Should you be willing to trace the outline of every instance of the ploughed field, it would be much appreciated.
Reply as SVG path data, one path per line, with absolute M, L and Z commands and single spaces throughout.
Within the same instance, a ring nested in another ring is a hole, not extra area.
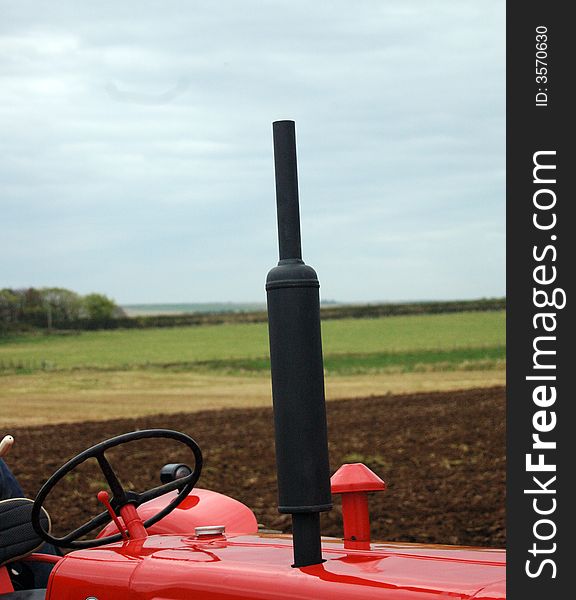
M 505 390 L 502 386 L 451 392 L 435 392 L 334 401 L 327 403 L 331 467 L 334 472 L 343 462 L 364 462 L 387 482 L 388 490 L 370 496 L 373 539 L 501 547 L 505 545 Z M 76 453 L 99 441 L 131 430 L 160 427 L 184 431 L 196 439 L 204 452 L 204 467 L 199 486 L 230 495 L 251 507 L 260 522 L 268 528 L 290 531 L 290 516 L 277 513 L 273 428 L 271 408 L 242 408 L 81 423 L 50 425 L 12 429 L 17 442 L 7 460 L 23 484 L 28 495 L 33 497 L 49 474 Z M 60 489 L 47 505 L 57 534 L 61 535 L 102 510 L 95 500 L 96 493 L 105 486 L 102 475 L 91 466 L 61 481 Z M 168 462 L 188 462 L 186 454 L 171 446 L 159 447 L 164 441 L 144 441 L 109 457 L 126 486 L 142 490 L 159 484 L 159 467 Z M 340 505 L 336 498 L 335 510 L 322 516 L 323 535 L 340 537 L 342 530 Z

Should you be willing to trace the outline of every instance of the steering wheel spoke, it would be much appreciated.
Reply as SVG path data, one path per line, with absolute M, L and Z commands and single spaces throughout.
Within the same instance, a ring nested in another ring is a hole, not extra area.
M 177 489 L 181 488 L 183 485 L 183 479 L 179 479 L 157 487 L 142 493 L 138 494 L 137 505 L 139 506 L 144 503 Z
M 57 539 L 64 545 L 70 542 L 75 541 L 99 527 L 107 523 L 110 519 L 108 512 L 104 511 L 65 536 Z
M 122 503 L 121 502 L 125 501 L 126 495 L 125 491 L 112 467 L 106 458 L 103 451 L 95 456 L 97 460 L 101 470 L 109 486 L 113 496 L 113 501 Z
M 44 540 L 57 546 L 76 549 L 94 547 L 117 541 L 122 537 L 120 533 L 92 540 L 77 540 L 108 522 L 110 517 L 108 512 L 103 512 L 61 538 L 54 537 L 44 530 L 40 521 L 42 505 L 53 488 L 70 472 L 90 458 L 96 459 L 113 495 L 112 504 L 115 511 L 130 503 L 138 505 L 178 489 L 178 495 L 155 515 L 145 521 L 143 526 L 148 527 L 157 522 L 177 507 L 189 494 L 198 480 L 202 469 L 202 454 L 198 445 L 191 437 L 180 432 L 163 429 L 153 429 L 132 432 L 115 437 L 95 445 L 75 456 L 55 472 L 41 488 L 35 500 L 31 515 L 33 528 Z M 140 493 L 125 491 L 113 468 L 104 455 L 107 450 L 136 440 L 153 438 L 172 439 L 185 445 L 194 453 L 195 469 L 190 475 Z

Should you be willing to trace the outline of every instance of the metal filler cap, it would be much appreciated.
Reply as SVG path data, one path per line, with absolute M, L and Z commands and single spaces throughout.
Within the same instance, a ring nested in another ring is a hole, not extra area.
M 220 536 L 225 533 L 225 525 L 211 525 L 209 526 L 200 526 L 195 528 L 195 535 L 198 537 L 205 537 Z

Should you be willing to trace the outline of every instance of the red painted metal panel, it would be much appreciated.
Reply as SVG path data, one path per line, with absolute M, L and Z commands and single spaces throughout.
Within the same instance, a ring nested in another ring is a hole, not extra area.
M 151 526 L 148 530 L 148 534 L 193 534 L 196 527 L 211 525 L 224 525 L 228 533 L 257 533 L 258 525 L 254 514 L 247 506 L 232 498 L 216 492 L 199 488 L 195 488 L 189 496 L 171 513 L 159 522 Z M 172 500 L 177 492 L 173 492 L 139 506 L 138 513 L 141 519 L 145 520 L 152 516 Z M 118 532 L 114 523 L 110 523 L 99 533 L 98 537 L 110 535 Z
M 65 557 L 56 567 L 48 600 L 62 600 L 91 596 L 113 600 L 127 599 L 148 600 L 158 598 L 178 600 L 199 598 L 214 600 L 266 599 L 285 600 L 294 598 L 313 599 L 350 599 L 371 598 L 391 600 L 430 600 L 448 596 L 469 599 L 478 593 L 477 598 L 501 599 L 506 597 L 501 583 L 505 576 L 505 552 L 485 550 L 435 546 L 429 547 L 410 544 L 373 544 L 370 551 L 346 550 L 341 542 L 323 540 L 324 563 L 298 569 L 291 568 L 292 546 L 290 536 L 255 536 L 223 536 L 204 541 L 193 536 L 151 536 L 144 540 L 73 552 Z

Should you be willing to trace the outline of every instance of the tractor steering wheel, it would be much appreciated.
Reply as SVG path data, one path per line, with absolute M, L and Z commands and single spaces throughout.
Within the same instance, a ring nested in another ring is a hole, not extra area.
M 91 458 L 96 459 L 113 495 L 110 504 L 117 514 L 121 507 L 131 504 L 137 507 L 141 504 L 177 489 L 180 491 L 168 505 L 143 523 L 144 527 L 149 527 L 173 511 L 188 495 L 198 480 L 201 472 L 203 460 L 201 450 L 195 441 L 189 436 L 180 432 L 164 429 L 150 429 L 123 434 L 97 444 L 75 456 L 56 471 L 41 488 L 34 502 L 31 517 L 33 528 L 44 540 L 56 546 L 77 549 L 96 547 L 123 539 L 120 533 L 96 539 L 77 541 L 81 537 L 102 526 L 110 520 L 110 514 L 105 511 L 61 538 L 50 535 L 41 524 L 41 510 L 45 499 L 60 480 L 78 466 Z M 105 456 L 105 451 L 128 442 L 149 438 L 162 438 L 173 439 L 189 447 L 194 454 L 195 466 L 191 474 L 141 493 L 124 490 L 116 474 Z

